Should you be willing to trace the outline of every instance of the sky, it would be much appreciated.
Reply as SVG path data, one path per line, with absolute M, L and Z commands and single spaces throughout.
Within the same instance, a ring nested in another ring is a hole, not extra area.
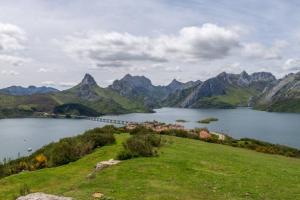
M 300 2 L 295 0 L 229 0 L 218 0 L 212 1 L 200 0 L 63 0 L 0 0 L 0 87 L 15 85 L 27 86 L 32 85 L 42 85 L 65 89 L 73 86 L 81 80 L 85 73 L 92 74 L 100 86 L 104 87 L 111 84 L 113 80 L 121 78 L 128 73 L 135 75 L 143 75 L 151 79 L 154 85 L 166 85 L 175 78 L 184 82 L 192 80 L 205 80 L 224 71 L 231 73 L 268 71 L 280 78 L 286 74 L 300 71 Z

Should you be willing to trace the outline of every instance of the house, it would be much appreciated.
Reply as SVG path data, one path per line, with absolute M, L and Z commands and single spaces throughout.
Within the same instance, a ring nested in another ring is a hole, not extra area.
M 199 134 L 199 138 L 202 139 L 208 139 L 212 137 L 212 133 L 211 135 L 208 130 L 204 129 L 203 129 L 201 130 L 200 130 Z

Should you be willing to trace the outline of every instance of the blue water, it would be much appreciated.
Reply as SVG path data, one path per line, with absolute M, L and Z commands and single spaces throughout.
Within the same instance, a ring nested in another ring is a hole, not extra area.
M 246 108 L 228 109 L 192 109 L 170 108 L 156 109 L 156 113 L 135 113 L 122 115 L 106 116 L 107 118 L 141 122 L 155 120 L 168 123 L 175 123 L 177 119 L 183 119 L 189 121 L 186 123 L 182 123 L 186 128 L 206 127 L 212 130 L 226 133 L 235 138 L 247 137 L 254 138 L 275 143 L 287 145 L 300 148 L 300 114 L 282 113 L 272 113 L 261 111 L 257 111 Z M 7 157 L 15 158 L 19 155 L 28 155 L 27 149 L 32 147 L 33 151 L 50 142 L 59 140 L 61 138 L 76 135 L 81 133 L 88 129 L 105 125 L 104 123 L 85 120 L 57 119 L 5 119 L 0 121 L 0 159 Z M 197 121 L 208 117 L 215 117 L 220 120 L 207 125 L 197 123 Z

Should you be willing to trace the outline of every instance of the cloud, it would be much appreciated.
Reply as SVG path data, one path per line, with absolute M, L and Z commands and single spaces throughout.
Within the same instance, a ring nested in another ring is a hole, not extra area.
M 56 86 L 55 82 L 53 81 L 45 81 L 41 83 L 43 84 L 41 85 L 50 86 Z
M 45 73 L 53 71 L 52 69 L 46 68 L 40 68 L 39 67 L 38 72 Z
M 243 45 L 243 49 L 242 54 L 243 55 L 252 59 L 258 59 L 275 60 L 282 59 L 281 52 L 283 48 L 287 46 L 287 42 L 283 41 L 275 41 L 273 45 L 271 47 L 267 47 L 259 43 L 247 43 Z
M 23 65 L 23 64 L 31 61 L 31 59 L 17 56 L 4 54 L 0 54 L 0 63 L 9 64 L 14 66 L 18 66 Z
M 2 69 L 1 74 L 6 75 L 14 76 L 19 75 L 19 72 L 12 70 L 3 70 Z
M 63 87 L 72 87 L 78 84 L 79 83 L 73 82 L 62 82 L 58 83 L 58 86 Z
M 15 25 L 11 24 L 0 23 L 0 52 L 3 51 L 11 51 L 24 49 L 23 43 L 26 39 L 26 36 L 24 31 L 19 27 Z
M 64 41 L 60 42 L 65 52 L 74 57 L 81 60 L 83 59 L 91 62 L 97 67 L 127 67 L 141 62 L 162 63 L 172 60 L 183 60 L 187 62 L 191 61 L 220 59 L 228 56 L 231 50 L 240 46 L 239 33 L 236 28 L 228 28 L 222 27 L 212 24 L 204 24 L 200 27 L 186 27 L 181 29 L 177 35 L 162 35 L 155 37 L 136 36 L 128 33 L 108 32 L 91 32 L 84 34 L 79 34 L 67 37 Z
M 8 65 L 18 66 L 30 61 L 32 60 L 18 55 L 18 51 L 25 49 L 24 42 L 27 40 L 26 35 L 24 31 L 19 27 L 15 25 L 11 24 L 0 23 L 0 63 L 5 65 L 10 64 Z
M 222 27 L 212 24 L 207 23 L 202 25 L 201 27 L 186 27 L 180 30 L 179 35 L 175 36 L 163 36 L 158 39 L 158 43 L 163 45 L 162 50 L 163 48 L 170 57 L 176 55 L 180 58 L 183 58 L 189 60 L 197 60 L 206 59 L 211 60 L 224 58 L 224 57 L 228 56 L 231 50 L 240 46 L 240 38 L 239 31 L 235 28 L 228 28 Z
M 300 59 L 287 59 L 284 64 L 283 67 L 284 70 L 289 71 L 299 71 L 300 69 Z
M 59 83 L 52 81 L 46 81 L 42 82 L 42 86 L 43 85 L 51 87 L 58 87 L 67 88 L 72 87 L 78 84 L 79 83 L 73 82 L 59 82 Z

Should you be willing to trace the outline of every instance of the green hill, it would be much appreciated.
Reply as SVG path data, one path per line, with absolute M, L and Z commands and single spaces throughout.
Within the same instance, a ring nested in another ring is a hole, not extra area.
M 25 172 L 5 178 L 0 180 L 0 199 L 10 200 L 18 194 L 22 184 L 27 184 L 33 192 L 43 192 L 73 197 L 77 200 L 83 200 L 94 199 L 90 196 L 95 192 L 100 192 L 115 199 L 128 200 L 161 200 L 180 199 L 189 200 L 210 199 L 214 200 L 219 199 L 300 199 L 300 160 L 281 156 L 264 154 L 253 151 L 216 144 L 207 143 L 196 140 L 164 136 L 168 142 L 160 148 L 158 157 L 144 158 L 139 158 L 128 160 L 97 173 L 95 178 L 87 180 L 86 176 L 92 171 L 97 162 L 114 158 L 122 148 L 122 141 L 128 138 L 127 134 L 116 135 L 117 144 L 100 148 L 92 153 L 77 161 L 61 167 L 44 169 L 33 172 Z
M 94 116 L 96 114 L 119 114 L 133 112 L 147 112 L 151 111 L 142 104 L 137 101 L 131 100 L 118 94 L 118 93 L 107 88 L 103 88 L 99 87 L 91 75 L 86 74 L 81 83 L 70 89 L 64 91 L 46 94 L 39 94 L 19 96 L 0 94 L 0 118 L 13 117 L 26 117 L 35 115 L 35 114 L 44 112 L 51 113 L 59 109 L 59 114 L 70 114 Z

